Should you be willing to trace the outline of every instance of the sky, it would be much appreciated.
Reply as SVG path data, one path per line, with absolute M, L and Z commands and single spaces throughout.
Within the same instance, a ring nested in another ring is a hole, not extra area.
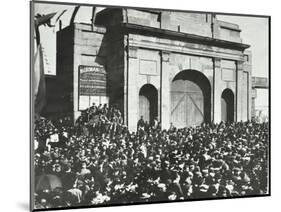
M 245 16 L 219 15 L 216 17 L 220 20 L 234 23 L 239 25 L 239 26 L 242 31 L 241 36 L 243 43 L 249 44 L 251 46 L 248 50 L 252 52 L 252 76 L 268 77 L 268 23 L 266 18 L 249 17 Z M 41 40 L 44 51 L 45 67 L 45 73 L 51 74 L 55 74 L 56 66 L 56 31 L 58 31 L 58 23 L 55 28 L 51 28 L 43 26 L 40 29 Z M 62 26 L 64 27 L 68 25 L 71 16 L 75 6 L 70 5 L 46 4 L 41 4 L 37 3 L 35 6 L 35 15 L 38 13 L 43 14 L 47 14 L 53 12 L 57 12 L 59 13 L 66 9 L 67 11 L 61 16 Z M 76 17 L 75 22 L 91 23 L 90 22 L 92 10 L 92 7 L 86 6 L 82 6 L 79 10 Z M 104 8 L 97 8 L 98 12 Z

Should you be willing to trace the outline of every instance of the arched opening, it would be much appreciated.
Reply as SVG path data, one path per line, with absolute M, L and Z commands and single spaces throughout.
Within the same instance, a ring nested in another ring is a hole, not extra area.
M 146 120 L 149 124 L 154 118 L 156 118 L 158 113 L 157 109 L 158 105 L 158 97 L 157 90 L 153 85 L 149 84 L 146 84 L 142 86 L 139 93 L 139 119 L 142 115 L 145 122 Z
M 233 122 L 234 120 L 234 96 L 233 92 L 229 89 L 225 89 L 222 94 L 221 99 L 221 120 L 225 122 Z
M 211 119 L 211 87 L 208 79 L 200 72 L 193 70 L 184 70 L 177 74 L 174 78 L 171 85 L 171 121 L 175 127 L 181 128 L 190 126 L 199 125 L 203 122 L 209 122 Z

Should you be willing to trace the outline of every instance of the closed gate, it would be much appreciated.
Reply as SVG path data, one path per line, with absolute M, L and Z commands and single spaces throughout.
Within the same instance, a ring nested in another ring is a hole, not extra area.
M 149 123 L 154 119 L 157 117 L 158 110 L 157 112 L 158 103 L 157 105 L 158 97 L 157 90 L 153 85 L 149 84 L 145 84 L 140 90 L 139 95 L 139 117 L 143 116 L 144 121 L 146 121 Z
M 140 95 L 139 98 L 139 115 L 141 118 L 142 116 L 145 122 L 146 120 L 149 124 L 150 118 L 150 102 L 148 98 L 146 96 Z
M 203 122 L 210 119 L 210 89 L 208 80 L 200 73 L 197 77 L 198 72 L 189 70 L 181 73 L 175 77 L 171 85 L 171 121 L 176 128 L 181 128 L 199 125 Z
M 221 99 L 221 120 L 225 122 L 233 122 L 234 120 L 234 96 L 233 92 L 229 89 L 225 89 L 222 94 Z
M 171 99 L 171 120 L 174 125 L 179 128 L 188 127 L 193 125 L 197 125 L 201 124 L 204 120 L 204 99 L 203 94 L 199 86 L 198 86 L 193 82 L 186 80 L 178 80 L 173 82 L 172 86 Z

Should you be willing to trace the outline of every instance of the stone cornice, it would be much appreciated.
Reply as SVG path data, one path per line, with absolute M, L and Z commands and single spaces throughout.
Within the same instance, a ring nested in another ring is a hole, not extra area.
M 171 46 L 164 44 L 155 43 L 144 41 L 142 41 L 130 40 L 128 44 L 131 47 L 135 47 L 148 49 L 164 51 L 168 51 L 171 53 L 187 54 L 191 55 L 195 55 L 205 57 L 218 58 L 230 60 L 243 61 L 244 63 L 244 58 L 242 54 L 232 54 L 224 52 L 205 50 L 201 49 L 197 49 L 185 48 L 181 46 Z
M 163 29 L 139 25 L 127 23 L 120 24 L 124 29 L 134 33 L 134 32 L 139 33 L 143 35 L 155 36 L 167 38 L 172 39 L 183 40 L 188 42 L 192 42 L 202 44 L 213 46 L 221 47 L 222 48 L 233 49 L 243 51 L 251 46 L 247 44 L 246 44 L 229 41 L 214 38 L 202 36 L 186 33 L 174 31 Z

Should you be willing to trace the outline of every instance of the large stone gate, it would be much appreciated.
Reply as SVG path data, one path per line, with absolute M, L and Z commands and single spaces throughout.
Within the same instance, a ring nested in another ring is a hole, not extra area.
M 95 26 L 76 23 L 58 32 L 57 40 L 58 44 L 57 71 L 58 78 L 65 82 L 65 92 L 70 94 L 70 103 L 68 109 L 72 110 L 75 118 L 79 115 L 81 110 L 93 102 L 100 103 L 108 102 L 117 106 L 124 113 L 124 120 L 130 130 L 136 131 L 137 123 L 141 115 L 148 122 L 157 117 L 161 123 L 163 128 L 169 128 L 171 122 L 178 127 L 183 127 L 197 125 L 205 121 L 245 121 L 251 119 L 251 53 L 244 51 L 250 46 L 242 43 L 239 26 L 235 24 L 219 21 L 215 15 L 206 13 L 192 13 L 150 10 L 113 8 L 109 8 L 97 13 Z M 106 79 L 106 83 L 96 80 L 94 76 L 92 81 L 86 82 L 81 82 L 81 67 L 90 67 L 86 70 L 96 72 L 100 76 L 103 72 L 105 77 L 97 79 Z M 87 92 L 81 93 L 81 83 L 87 87 Z

